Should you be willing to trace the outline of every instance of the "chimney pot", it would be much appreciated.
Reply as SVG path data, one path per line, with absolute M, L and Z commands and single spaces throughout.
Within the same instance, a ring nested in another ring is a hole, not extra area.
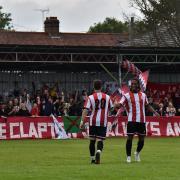
M 58 35 L 59 33 L 59 19 L 58 21 L 57 17 L 46 17 L 46 19 L 44 23 L 44 28 L 45 32 L 46 32 L 52 35 Z

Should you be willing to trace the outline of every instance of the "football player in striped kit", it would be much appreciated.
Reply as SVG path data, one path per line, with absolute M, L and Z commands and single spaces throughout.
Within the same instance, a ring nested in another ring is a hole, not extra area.
M 105 140 L 106 136 L 107 125 L 108 115 L 111 108 L 113 108 L 113 105 L 109 95 L 105 94 L 106 93 L 101 92 L 102 87 L 102 83 L 101 80 L 95 80 L 94 83 L 94 92 L 92 95 L 88 96 L 85 102 L 84 107 L 82 114 L 82 119 L 80 124 L 80 128 L 82 128 L 84 124 L 86 116 L 90 110 L 91 112 L 89 119 L 89 135 L 90 141 L 89 148 L 91 159 L 91 163 L 100 164 L 100 156 L 102 152 L 103 148 L 103 140 Z M 97 148 L 95 148 L 96 144 L 97 141 Z
M 145 111 L 145 107 L 147 107 L 149 111 L 153 112 L 156 116 L 160 115 L 149 105 L 146 94 L 140 91 L 140 89 L 139 80 L 135 78 L 131 81 L 131 85 L 130 90 L 128 93 L 124 94 L 119 103 L 115 104 L 115 108 L 119 107 L 124 106 L 126 110 L 128 118 L 127 129 L 127 139 L 126 146 L 127 162 L 130 163 L 131 161 L 131 153 L 133 136 L 136 134 L 138 135 L 138 141 L 137 148 L 135 154 L 135 161 L 140 162 L 140 153 L 144 145 L 144 139 L 146 135 L 146 126 Z

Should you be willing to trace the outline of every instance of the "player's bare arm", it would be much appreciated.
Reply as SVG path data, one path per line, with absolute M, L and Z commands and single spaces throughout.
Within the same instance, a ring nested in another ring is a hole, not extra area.
M 152 106 L 148 104 L 147 106 L 146 104 L 147 109 L 151 112 L 155 114 L 154 115 L 159 117 L 160 115 L 160 114 L 156 112 Z
M 121 103 L 119 103 L 115 102 L 114 105 L 114 109 L 118 108 L 118 109 L 123 106 Z
M 83 109 L 82 116 L 80 124 L 80 129 L 82 129 L 84 125 L 85 119 L 88 113 L 88 110 L 87 109 Z

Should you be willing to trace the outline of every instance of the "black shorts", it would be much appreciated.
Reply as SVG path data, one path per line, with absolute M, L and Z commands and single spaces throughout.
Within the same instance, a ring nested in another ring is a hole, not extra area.
M 106 127 L 98 126 L 90 126 L 89 129 L 89 137 L 102 139 L 103 141 L 106 137 L 106 132 L 107 128 Z
M 132 135 L 136 134 L 141 135 L 146 135 L 146 124 L 145 123 L 133 122 L 128 122 L 127 125 L 127 135 Z

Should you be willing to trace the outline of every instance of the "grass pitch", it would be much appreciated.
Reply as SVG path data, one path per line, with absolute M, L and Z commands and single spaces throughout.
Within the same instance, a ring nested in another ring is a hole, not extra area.
M 125 146 L 126 138 L 110 138 L 105 141 L 104 150 L 101 159 L 103 164 L 97 165 L 91 165 L 90 163 L 88 147 L 89 142 L 87 139 L 79 140 L 76 139 L 72 140 L 46 140 L 0 141 L 0 180 L 180 180 L 180 138 L 146 138 L 145 145 L 141 155 L 141 163 L 132 162 L 131 164 L 126 164 Z M 137 139 L 136 138 L 133 143 L 133 153 L 137 143 Z M 134 160 L 133 155 L 131 160 Z

